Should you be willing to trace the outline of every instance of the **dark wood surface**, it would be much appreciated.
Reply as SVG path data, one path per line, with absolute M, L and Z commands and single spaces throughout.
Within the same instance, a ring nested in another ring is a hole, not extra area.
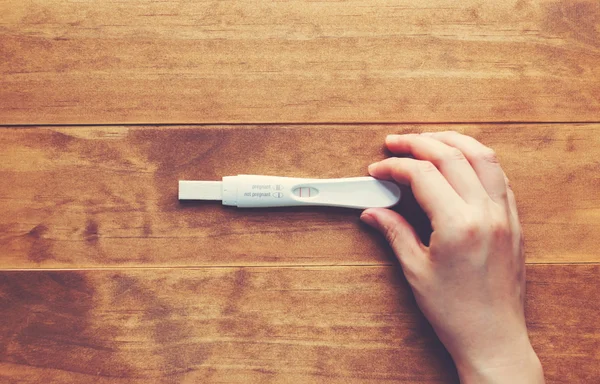
M 0 379 L 4 382 L 116 382 L 121 383 L 170 382 L 367 383 L 394 382 L 457 383 L 456 375 L 449 357 L 418 310 L 409 288 L 396 265 L 388 266 L 269 267 L 231 268 L 38 271 L 0 271 L 0 308 L 5 316 L 0 325 Z M 597 283 L 600 267 L 587 265 L 529 265 L 528 270 L 527 318 L 532 342 L 538 351 L 550 383 L 594 383 L 600 373 L 598 303 L 600 287 Z
M 326 178 L 366 175 L 367 164 L 391 155 L 382 148 L 385 134 L 453 129 L 473 136 L 496 150 L 516 192 L 526 243 L 528 292 L 526 314 L 531 340 L 544 365 L 548 383 L 600 383 L 600 284 L 600 4 L 597 0 L 421 1 L 179 1 L 75 2 L 66 0 L 0 1 L 0 383 L 458 383 L 453 363 L 417 308 L 400 269 L 382 237 L 359 222 L 359 211 L 328 208 L 239 210 L 214 203 L 180 203 L 176 200 L 178 179 L 218 179 L 227 175 L 249 173 Z M 398 208 L 428 240 L 429 224 L 407 190 Z
M 381 146 L 387 133 L 446 129 L 444 125 L 399 126 L 395 125 L 303 126 L 118 127 L 4 128 L 0 137 L 0 178 L 5 181 L 0 185 L 0 224 L 4 266 L 14 268 L 67 268 L 133 266 L 194 266 L 207 265 L 230 266 L 275 265 L 388 264 L 394 259 L 381 237 L 360 223 L 358 210 L 311 208 L 264 210 L 246 210 L 224 207 L 217 202 L 181 203 L 177 200 L 178 179 L 217 180 L 223 176 L 242 173 L 318 177 L 346 177 L 366 174 L 367 165 L 388 155 Z M 555 124 L 493 125 L 460 125 L 453 128 L 472 135 L 496 149 L 517 195 L 527 243 L 527 256 L 530 263 L 599 262 L 598 244 L 600 200 L 600 124 Z M 408 214 L 426 237 L 429 224 L 408 194 L 398 209 Z
M 250 0 L 220 1 L 130 0 L 126 1 L 4 0 L 0 4 L 0 121 L 13 124 L 184 123 L 322 122 L 378 122 L 597 121 L 600 114 L 600 3 L 596 0 L 474 0 L 264 1 Z

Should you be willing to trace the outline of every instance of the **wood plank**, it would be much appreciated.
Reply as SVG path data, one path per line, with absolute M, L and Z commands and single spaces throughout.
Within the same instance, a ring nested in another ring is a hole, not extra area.
M 388 156 L 381 147 L 386 133 L 442 129 L 446 126 L 422 126 L 275 126 L 14 128 L 0 130 L 0 244 L 3 268 L 135 266 L 366 264 L 391 263 L 393 256 L 381 237 L 359 223 L 359 210 L 312 208 L 245 210 L 222 206 L 213 202 L 182 204 L 177 201 L 177 179 L 219 179 L 223 176 L 244 173 L 328 178 L 365 175 L 368 163 Z M 598 262 L 600 199 L 600 125 L 543 125 L 510 125 L 454 126 L 459 130 L 474 136 L 497 150 L 518 197 L 525 234 L 528 262 Z M 407 193 L 398 209 L 415 222 L 425 239 L 430 230 L 426 219 Z
M 0 271 L 0 308 L 4 315 L 0 323 L 0 381 L 25 383 L 50 382 L 89 382 L 90 378 L 99 383 L 193 382 L 346 383 L 457 383 L 451 360 L 418 310 L 406 283 L 395 266 L 374 267 L 232 268 L 57 271 Z M 600 309 L 599 265 L 536 265 L 528 267 L 527 317 L 532 341 L 543 363 L 549 383 L 592 383 L 600 377 L 600 326 L 597 321 Z
M 599 121 L 600 113 L 600 5 L 597 0 L 531 0 L 457 1 L 450 0 L 400 1 L 378 0 L 265 2 L 253 0 L 191 2 L 139 0 L 123 2 L 87 2 L 63 0 L 1 1 L 0 6 L 0 118 L 1 124 L 92 123 L 369 122 Z

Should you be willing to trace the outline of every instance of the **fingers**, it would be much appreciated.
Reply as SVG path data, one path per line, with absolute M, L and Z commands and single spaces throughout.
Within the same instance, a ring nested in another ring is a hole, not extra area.
M 497 203 L 507 204 L 507 187 L 504 179 L 504 175 L 494 151 L 488 147 L 485 146 L 473 138 L 453 131 L 441 132 L 423 134 L 460 150 L 468 160 L 491 199 Z
M 426 249 L 420 240 L 413 227 L 400 215 L 392 210 L 381 208 L 372 208 L 364 210 L 361 216 L 361 220 L 382 233 L 391 246 L 403 267 L 410 265 L 423 259 Z
M 436 167 L 430 161 L 424 161 L 408 158 L 389 158 L 369 166 L 369 172 L 373 177 L 383 179 L 392 179 L 399 183 L 410 185 L 416 199 L 431 221 L 435 228 L 437 221 L 442 222 L 456 215 L 466 208 L 466 203 L 456 192 Z
M 480 202 L 490 198 L 487 193 L 473 168 L 460 150 L 432 138 L 415 134 L 408 135 L 389 135 L 386 139 L 386 144 L 389 150 L 394 153 L 411 154 L 417 159 L 430 161 L 436 166 L 454 189 L 467 203 Z

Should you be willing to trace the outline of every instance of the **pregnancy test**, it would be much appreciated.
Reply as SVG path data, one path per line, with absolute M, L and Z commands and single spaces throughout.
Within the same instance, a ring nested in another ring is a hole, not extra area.
M 253 175 L 224 176 L 221 181 L 197 181 L 179 180 L 179 200 L 221 200 L 223 205 L 234 206 L 242 208 L 299 206 L 330 206 L 363 209 L 374 207 L 390 207 L 398 203 L 401 193 L 399 187 L 393 182 L 376 179 L 372 177 L 361 177 L 326 179 L 298 178 L 288 177 Z

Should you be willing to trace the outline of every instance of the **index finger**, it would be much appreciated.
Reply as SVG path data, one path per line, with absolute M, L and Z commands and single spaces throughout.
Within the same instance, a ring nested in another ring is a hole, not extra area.
M 416 199 L 428 216 L 434 227 L 437 220 L 446 220 L 451 217 L 456 215 L 465 209 L 467 204 L 457 193 L 436 167 L 431 162 L 407 158 L 389 158 L 373 164 L 369 168 L 369 172 L 373 177 L 385 179 L 392 179 L 399 183 L 410 185 Z

